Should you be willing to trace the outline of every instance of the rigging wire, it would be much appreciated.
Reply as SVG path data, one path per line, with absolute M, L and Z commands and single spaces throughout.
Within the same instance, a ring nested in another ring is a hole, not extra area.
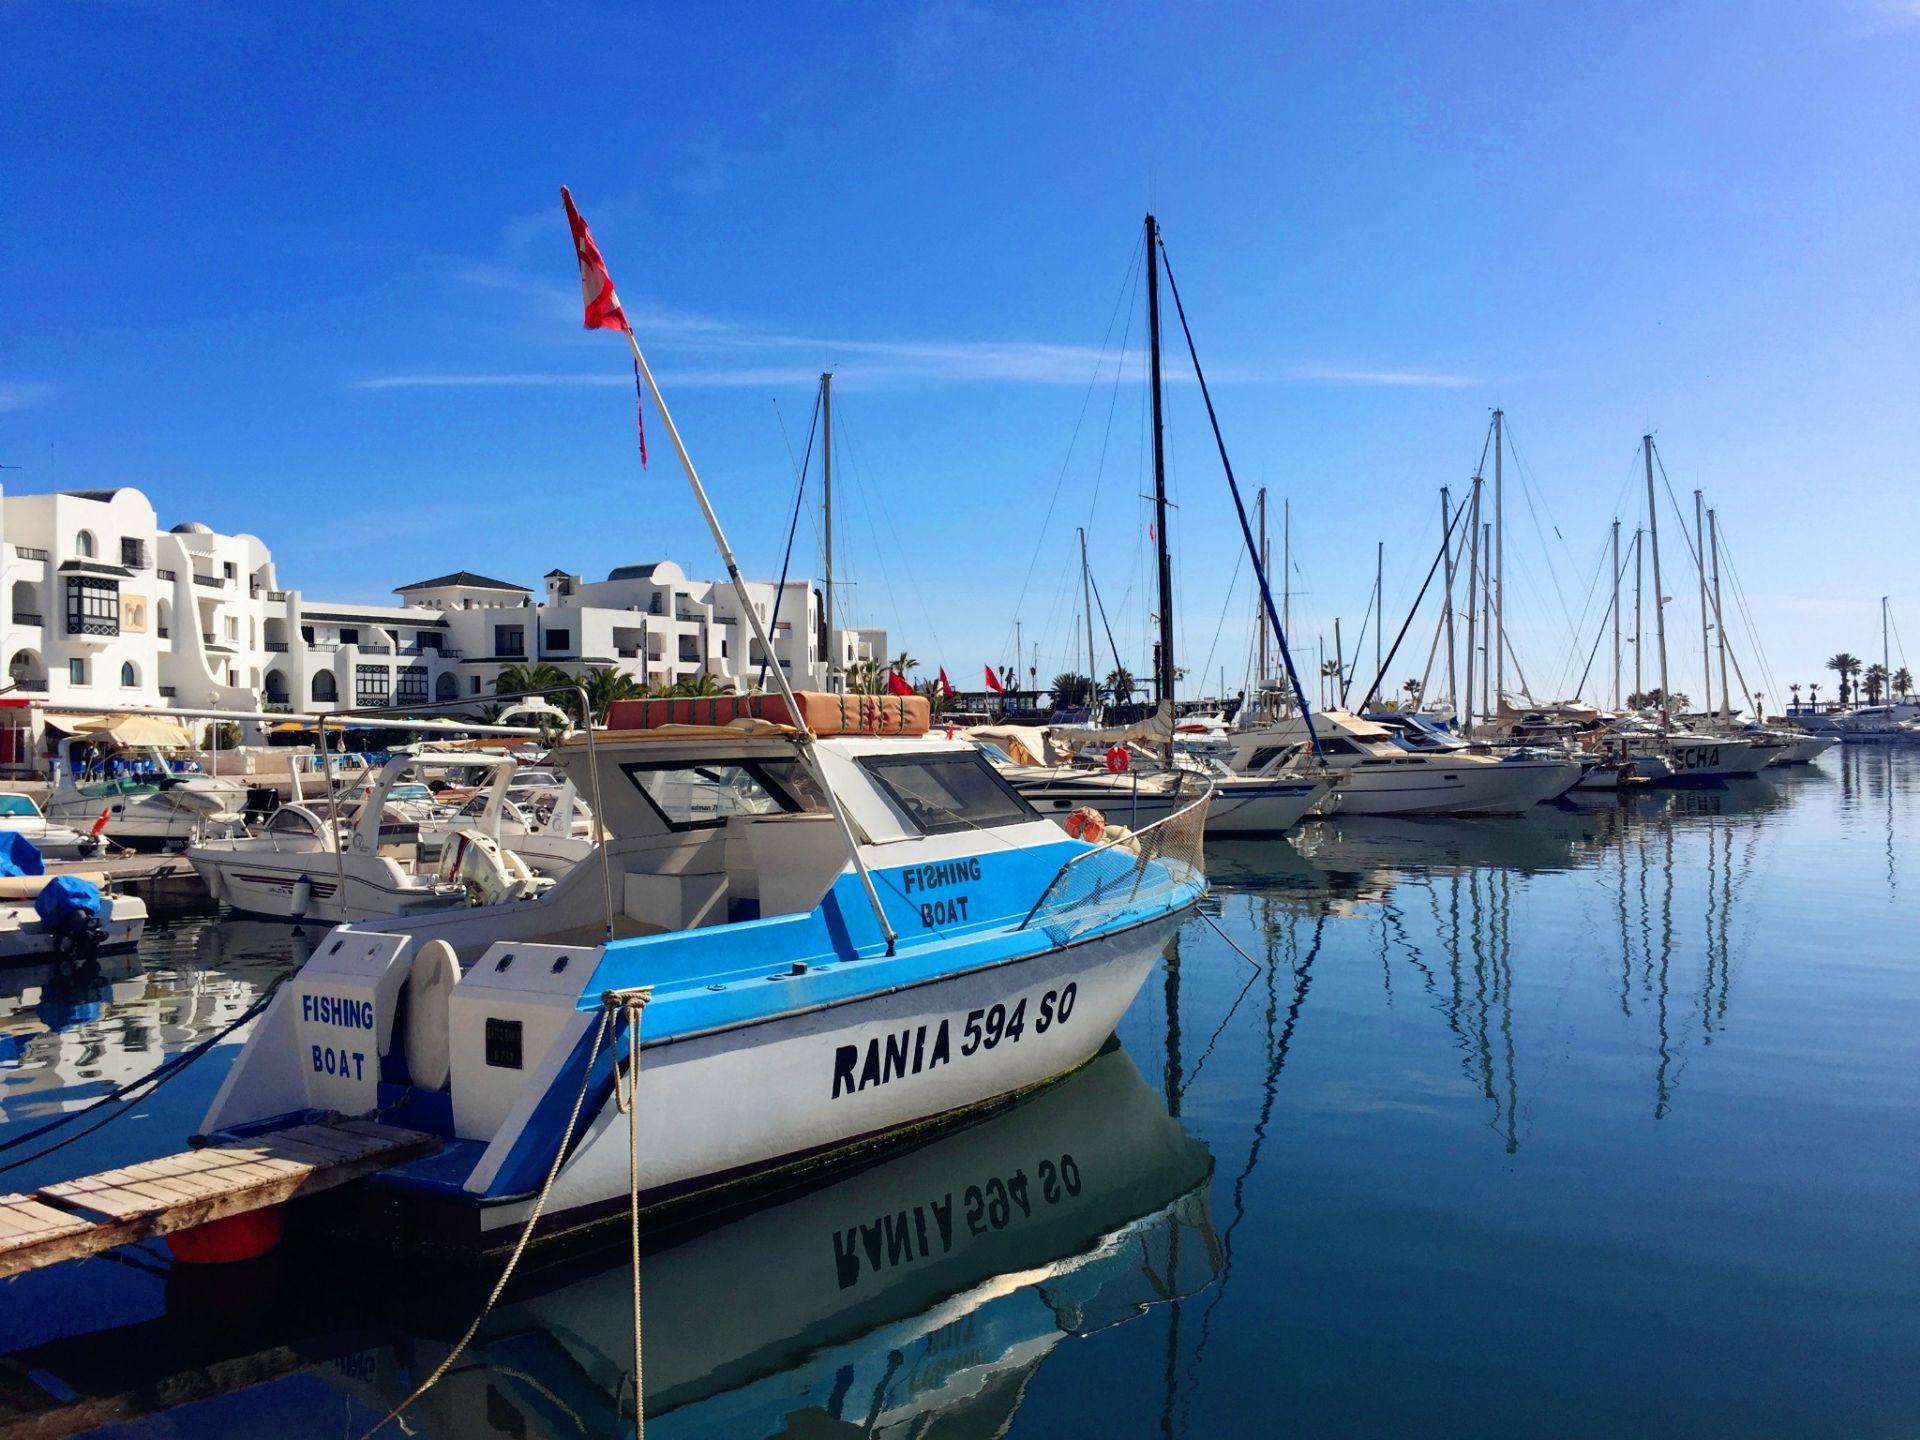
M 804 498 L 811 453 L 821 409 L 821 394 L 817 389 L 804 457 L 798 464 L 793 509 L 779 581 L 774 593 L 769 622 L 769 638 L 777 633 L 781 603 L 784 598 L 795 540 Z M 764 690 L 772 654 L 763 654 L 758 687 Z M 780 426 L 784 441 L 787 436 L 782 418 Z M 777 398 L 774 402 L 776 417 L 780 419 Z M 791 458 L 792 448 L 789 441 L 787 447 Z

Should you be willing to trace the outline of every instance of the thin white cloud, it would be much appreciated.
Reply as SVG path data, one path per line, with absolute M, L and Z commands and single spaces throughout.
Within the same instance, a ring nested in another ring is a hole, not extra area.
M 637 334 L 651 353 L 705 357 L 706 363 L 679 369 L 667 358 L 656 365 L 663 379 L 680 386 L 743 387 L 805 383 L 827 368 L 847 385 L 1004 383 L 1071 386 L 1143 379 L 1147 361 L 1138 346 L 1123 354 L 1088 345 L 1026 340 L 914 340 L 798 334 L 763 328 L 720 317 L 641 302 L 624 306 Z M 1260 367 L 1229 363 L 1208 366 L 1209 379 L 1218 383 L 1347 385 L 1458 388 L 1476 383 L 1468 377 L 1444 371 L 1315 362 Z M 459 283 L 522 297 L 539 311 L 541 325 L 578 324 L 580 301 L 577 285 L 491 263 L 464 263 L 451 272 Z M 599 386 L 626 383 L 619 374 L 531 371 L 465 373 L 411 372 L 373 376 L 348 382 L 353 389 Z M 1168 383 L 1191 383 L 1194 377 L 1186 356 L 1175 350 L 1166 355 L 1164 374 Z
M 1920 0 L 1856 0 L 1856 27 L 1861 33 L 1873 35 L 1905 31 L 1920 31 Z
M 0 381 L 0 412 L 23 410 L 42 404 L 55 393 L 55 386 L 47 382 L 25 381 Z

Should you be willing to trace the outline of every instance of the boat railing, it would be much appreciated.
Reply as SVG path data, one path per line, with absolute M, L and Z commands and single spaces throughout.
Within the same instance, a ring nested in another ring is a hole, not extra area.
M 1205 887 L 1203 838 L 1207 813 L 1217 788 L 1210 776 L 1178 771 L 1181 787 L 1194 786 L 1191 796 L 1168 817 L 1131 832 L 1110 825 L 1107 839 L 1064 863 L 1018 928 L 1041 927 L 1055 944 L 1065 944 L 1101 926 L 1115 914 L 1170 898 L 1182 889 Z

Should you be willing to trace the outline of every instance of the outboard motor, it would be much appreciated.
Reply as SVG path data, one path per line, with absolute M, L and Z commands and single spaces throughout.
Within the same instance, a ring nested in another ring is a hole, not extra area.
M 100 890 L 91 882 L 71 876 L 60 876 L 49 881 L 34 899 L 35 909 L 44 930 L 53 937 L 55 947 L 63 956 L 73 959 L 91 958 L 107 937 L 100 916 L 103 900 Z

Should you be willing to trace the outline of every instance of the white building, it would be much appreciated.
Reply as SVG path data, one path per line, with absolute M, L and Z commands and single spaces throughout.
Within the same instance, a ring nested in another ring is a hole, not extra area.
M 225 536 L 191 521 L 162 531 L 150 502 L 136 489 L 0 496 L 0 574 L 8 687 L 0 699 L 0 766 L 35 767 L 36 715 L 64 706 L 256 710 L 396 706 L 489 697 L 503 667 L 549 662 L 573 674 L 589 666 L 615 666 L 650 684 L 668 684 L 706 672 L 735 689 L 759 683 L 762 657 L 746 631 L 729 583 L 691 580 L 671 561 L 620 567 L 596 583 L 558 570 L 546 575 L 544 599 L 520 586 L 463 571 L 401 586 L 399 606 L 375 606 L 308 600 L 299 590 L 283 588 L 265 543 L 250 535 Z M 748 584 L 772 640 L 773 657 L 798 688 L 826 688 L 829 644 L 839 647 L 841 668 L 886 656 L 886 631 L 860 628 L 824 634 L 821 597 L 810 579 Z

